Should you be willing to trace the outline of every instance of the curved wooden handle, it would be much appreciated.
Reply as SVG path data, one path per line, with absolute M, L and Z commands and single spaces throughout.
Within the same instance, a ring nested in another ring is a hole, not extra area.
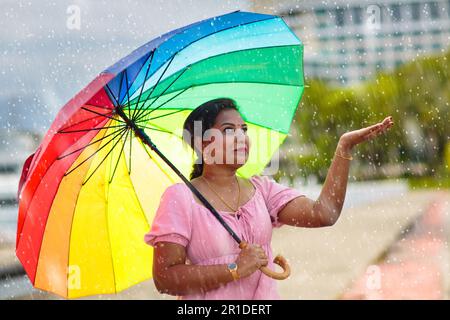
M 279 280 L 283 280 L 289 277 L 290 273 L 290 267 L 286 260 L 283 256 L 279 255 L 278 255 L 274 258 L 273 262 L 279 265 L 283 270 L 284 271 L 279 273 L 271 270 L 265 266 L 261 266 L 260 269 L 264 274 L 274 279 Z M 238 245 L 241 249 L 245 248 L 248 244 L 244 241 L 240 241 L 242 242 Z
M 290 273 L 290 267 L 286 260 L 283 256 L 279 255 L 278 255 L 274 258 L 273 262 L 279 265 L 283 270 L 284 271 L 279 273 L 271 270 L 265 266 L 262 266 L 260 269 L 264 274 L 274 279 L 279 280 L 283 280 L 289 277 Z

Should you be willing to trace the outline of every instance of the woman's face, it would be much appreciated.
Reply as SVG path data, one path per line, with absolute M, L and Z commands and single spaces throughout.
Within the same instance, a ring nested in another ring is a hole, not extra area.
M 217 115 L 215 123 L 213 127 L 205 132 L 203 144 L 203 157 L 205 165 L 214 164 L 221 164 L 233 166 L 236 169 L 242 166 L 247 162 L 250 148 L 250 141 L 247 132 L 247 125 L 242 118 L 239 112 L 233 109 L 224 109 Z

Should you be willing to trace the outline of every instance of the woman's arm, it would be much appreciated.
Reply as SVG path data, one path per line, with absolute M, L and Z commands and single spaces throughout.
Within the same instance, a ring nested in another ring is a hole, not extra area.
M 307 197 L 297 197 L 291 201 L 280 211 L 278 221 L 285 224 L 298 227 L 306 227 L 313 228 L 331 226 L 337 221 L 341 211 L 345 197 L 349 168 L 350 160 L 343 158 L 335 154 L 318 200 L 314 200 Z M 346 157 L 350 155 L 350 150 L 344 145 L 338 142 L 337 152 L 341 151 Z
M 301 227 L 322 227 L 334 225 L 338 219 L 341 213 L 345 197 L 348 179 L 349 167 L 351 161 L 335 154 L 339 153 L 349 158 L 352 148 L 356 145 L 362 142 L 380 135 L 393 125 L 391 117 L 387 117 L 380 123 L 361 129 L 345 133 L 340 139 L 320 195 L 316 201 L 306 197 L 298 197 L 289 202 L 280 212 L 278 220 L 282 223 L 289 225 Z
M 186 249 L 181 245 L 168 242 L 158 242 L 155 246 L 154 252 L 153 277 L 156 288 L 161 293 L 180 296 L 190 294 L 201 293 L 218 288 L 225 284 L 234 280 L 230 272 L 228 271 L 227 264 L 221 264 L 202 266 L 204 265 L 189 265 L 185 264 L 186 260 Z
M 154 253 L 153 276 L 156 287 L 160 293 L 166 293 L 172 295 L 183 295 L 199 293 L 203 293 L 218 288 L 234 279 L 227 267 L 227 264 L 205 265 L 186 265 L 186 251 L 185 247 L 179 244 L 163 241 L 156 243 Z M 268 259 L 264 250 L 260 245 L 254 244 L 249 244 L 241 250 L 235 262 L 238 265 L 237 272 L 240 278 L 247 277 L 256 271 L 262 266 L 268 265 Z

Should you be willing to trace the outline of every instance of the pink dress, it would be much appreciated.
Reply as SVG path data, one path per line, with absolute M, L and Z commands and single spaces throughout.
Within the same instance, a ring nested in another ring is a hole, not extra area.
M 177 183 L 168 187 L 163 194 L 150 231 L 146 234 L 144 239 L 146 243 L 154 247 L 156 242 L 165 241 L 176 243 L 185 246 L 187 251 L 187 263 L 200 265 L 226 264 L 236 261 L 240 251 L 238 244 L 208 209 L 196 201 L 192 192 L 185 183 Z M 222 211 L 217 211 L 240 238 L 248 243 L 261 245 L 269 259 L 268 267 L 272 270 L 280 271 L 279 266 L 274 266 L 271 245 L 272 229 L 282 227 L 282 223 L 278 222 L 278 213 L 291 200 L 300 196 L 305 196 L 297 190 L 278 183 L 266 176 L 253 175 L 249 180 L 255 188 L 252 198 L 239 208 L 235 215 Z M 212 299 L 229 300 L 233 299 L 240 300 L 271 300 L 280 299 L 277 288 L 277 281 L 265 275 L 258 270 L 249 276 L 226 284 L 219 288 L 200 294 L 193 294 L 177 297 L 181 300 Z

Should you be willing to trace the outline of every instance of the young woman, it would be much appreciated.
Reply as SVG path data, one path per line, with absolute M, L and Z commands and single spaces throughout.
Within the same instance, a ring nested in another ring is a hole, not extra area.
M 195 151 L 199 157 L 190 176 L 190 181 L 211 204 L 238 235 L 250 245 L 241 250 L 233 238 L 184 183 L 177 183 L 168 187 L 163 194 L 150 231 L 145 237 L 146 243 L 154 247 L 153 268 L 154 283 L 159 292 L 176 296 L 180 299 L 280 299 L 275 280 L 263 274 L 258 268 L 265 266 L 275 271 L 271 246 L 272 229 L 285 224 L 298 227 L 321 227 L 332 226 L 337 220 L 343 207 L 352 148 L 357 144 L 381 134 L 394 124 L 389 116 L 383 122 L 359 130 L 348 132 L 341 136 L 321 194 L 317 200 L 310 199 L 296 189 L 286 187 L 264 176 L 255 175 L 247 179 L 237 177 L 236 172 L 247 160 L 251 144 L 247 132 L 247 126 L 233 100 L 224 98 L 208 101 L 192 111 L 185 121 L 183 138 Z

